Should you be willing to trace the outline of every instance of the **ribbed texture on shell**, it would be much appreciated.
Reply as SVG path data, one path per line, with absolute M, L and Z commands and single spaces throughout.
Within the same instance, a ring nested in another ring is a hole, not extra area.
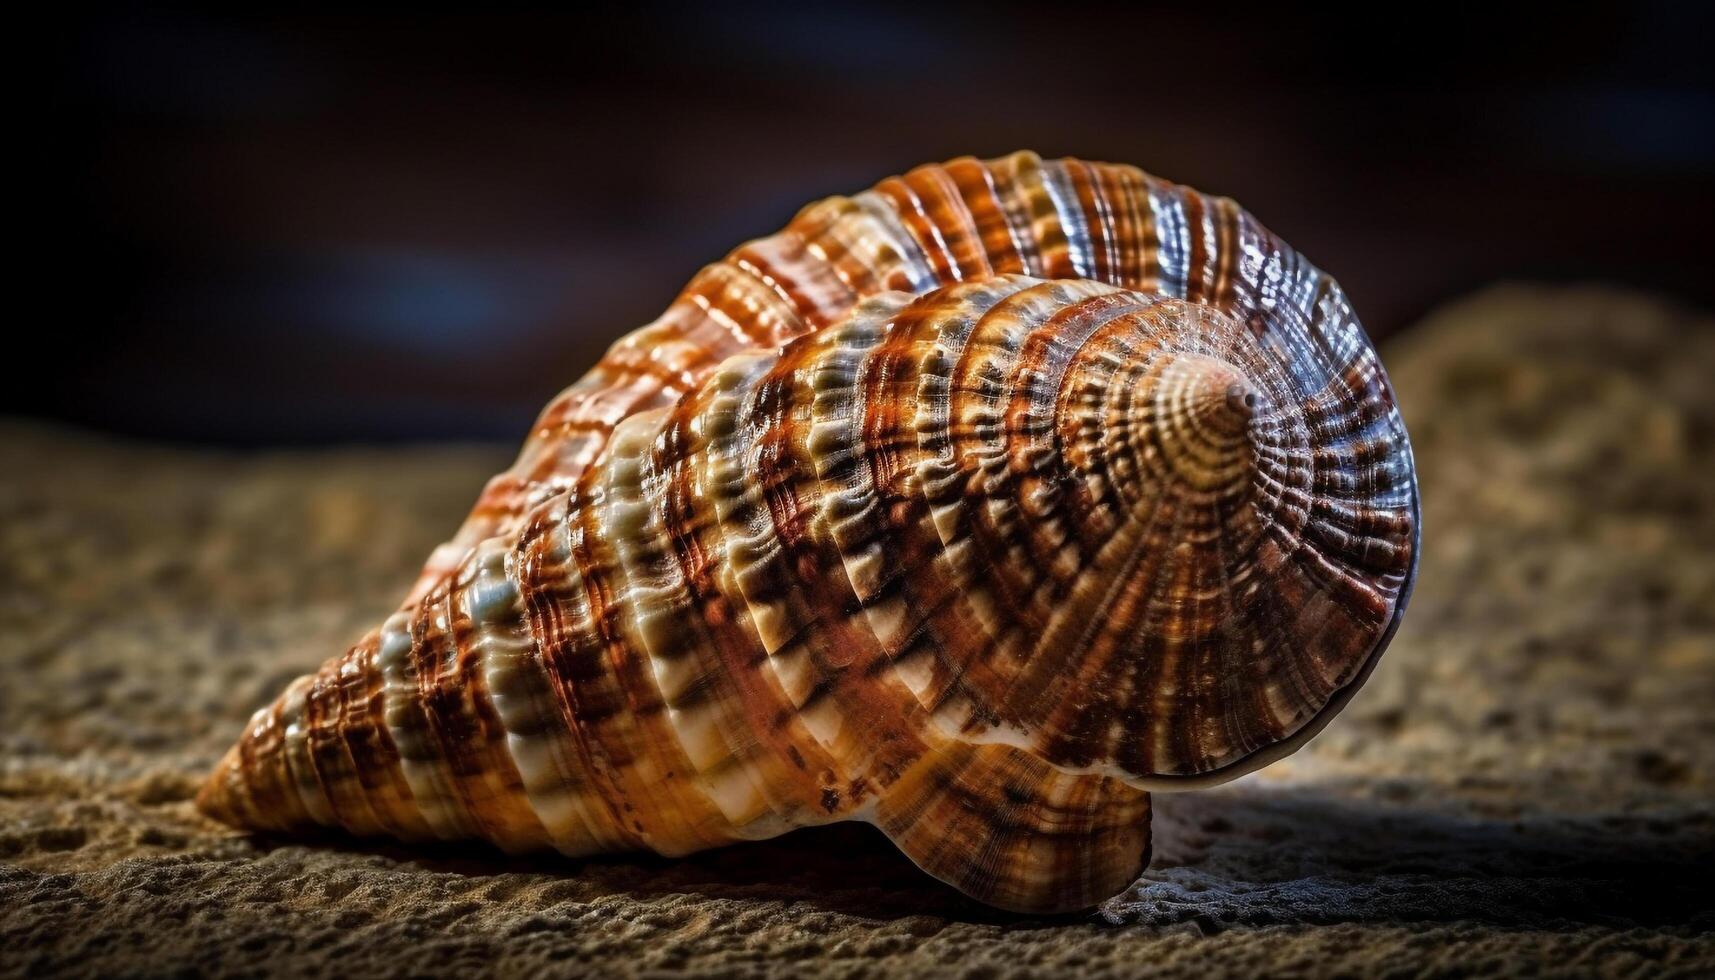
M 940 285 L 1009 273 L 1052 279 L 1082 278 L 1246 312 L 1288 305 L 1332 335 L 1360 330 L 1340 288 L 1232 202 L 1151 176 L 1134 167 L 1069 159 L 1045 161 L 1032 152 L 985 161 L 969 158 L 920 167 L 852 197 L 832 197 L 804 208 L 782 232 L 748 243 L 698 273 L 660 317 L 617 342 L 596 366 L 546 406 L 513 467 L 493 479 L 456 537 L 436 550 L 406 602 L 408 607 L 444 578 L 481 540 L 513 532 L 531 507 L 574 484 L 606 444 L 617 422 L 636 412 L 669 404 L 698 383 L 726 357 L 750 348 L 771 348 L 840 320 L 863 298 L 892 290 L 920 293 Z
M 473 521 L 498 529 L 380 629 L 257 714 L 198 799 L 205 810 L 239 826 L 290 831 L 320 824 L 409 839 L 479 837 L 512 851 L 551 846 L 571 855 L 645 847 L 669 855 L 843 818 L 874 821 L 923 868 L 985 902 L 1032 911 L 1085 907 L 1127 885 L 1148 858 L 1148 788 L 1219 780 L 1263 764 L 1307 739 L 1357 687 L 1396 624 L 1415 562 L 1416 496 L 1409 447 L 1379 362 L 1336 287 L 1232 206 L 1116 168 L 1019 156 L 995 163 L 957 162 L 809 208 L 783 233 L 705 271 L 663 320 L 621 342 L 597 370 L 555 402 L 513 474 L 496 479 Z M 968 277 L 926 293 L 805 290 L 754 257 L 793 239 L 802 280 L 920 287 Z M 706 284 L 744 267 L 793 313 L 759 300 L 717 319 Z M 783 347 L 753 347 L 710 366 L 699 360 L 747 343 L 744 328 L 703 336 L 713 323 L 769 324 L 758 340 L 809 333 Z M 1133 279 L 1161 293 L 989 272 L 1011 267 Z M 847 221 L 893 229 L 827 249 Z M 676 375 L 625 367 L 685 357 Z M 567 485 L 514 518 L 513 508 L 559 482 Z

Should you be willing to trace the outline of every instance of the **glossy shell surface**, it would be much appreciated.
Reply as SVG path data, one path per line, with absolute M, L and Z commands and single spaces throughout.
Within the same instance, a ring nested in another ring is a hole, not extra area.
M 1235 207 L 1125 167 L 1018 156 L 921 168 L 865 194 L 811 205 L 788 228 L 703 271 L 663 318 L 632 335 L 547 409 L 515 468 L 500 476 L 401 612 L 259 713 L 202 792 L 203 809 L 238 826 L 287 831 L 322 825 L 410 840 L 481 837 L 509 850 L 686 852 L 838 819 L 872 821 L 925 870 L 988 903 L 1031 912 L 1083 908 L 1125 887 L 1148 861 L 1148 790 L 1214 783 L 1278 758 L 1314 733 L 1360 684 L 1397 624 L 1415 567 L 1418 519 L 1410 449 L 1380 363 L 1338 288 Z

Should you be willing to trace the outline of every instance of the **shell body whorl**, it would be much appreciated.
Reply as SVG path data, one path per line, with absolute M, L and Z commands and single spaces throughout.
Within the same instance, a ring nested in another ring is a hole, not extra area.
M 740 250 L 736 266 L 792 306 L 747 349 L 700 340 L 662 345 L 662 331 L 699 336 L 673 313 L 618 345 L 603 366 L 550 407 L 515 471 L 498 478 L 474 520 L 493 530 L 380 628 L 259 713 L 199 797 L 205 810 L 236 825 L 285 831 L 318 824 L 409 839 L 480 837 L 513 851 L 551 846 L 569 854 L 644 848 L 671 855 L 844 818 L 873 821 L 924 869 L 992 905 L 1035 911 L 1086 907 L 1129 884 L 1148 858 L 1148 789 L 1212 782 L 1257 767 L 1307 739 L 1351 694 L 1384 647 L 1408 594 L 1417 548 L 1416 490 L 1408 443 L 1381 366 L 1337 288 L 1232 206 L 1121 168 L 1018 156 L 994 163 L 962 161 L 805 210 L 787 233 Z M 756 264 L 769 253 L 826 271 L 816 290 Z M 678 374 L 615 367 L 655 343 L 658 364 L 684 357 Z M 718 310 L 694 282 L 674 309 Z M 890 187 L 917 202 L 915 214 L 881 207 Z M 1080 202 L 1099 216 L 1075 224 L 1061 206 Z M 757 303 L 745 324 L 769 323 L 769 303 Z

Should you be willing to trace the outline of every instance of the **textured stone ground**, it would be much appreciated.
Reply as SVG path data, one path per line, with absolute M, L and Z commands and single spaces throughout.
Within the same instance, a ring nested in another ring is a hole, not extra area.
M 975 906 L 922 876 L 867 827 L 835 827 L 684 859 L 508 859 L 479 847 L 415 851 L 332 839 L 312 844 L 246 839 L 198 818 L 189 802 L 197 781 L 257 705 L 382 616 L 506 451 L 442 449 L 227 455 L 118 443 L 14 422 L 0 429 L 0 975 L 524 972 L 841 977 L 946 976 L 1316 974 L 1407 976 L 1462 973 L 1683 976 L 1715 973 L 1715 557 L 1715 323 L 1624 292 L 1504 288 L 1452 306 L 1386 351 L 1418 451 L 1426 526 L 1420 586 L 1394 647 L 1351 707 L 1301 754 L 1217 791 L 1158 798 L 1157 857 L 1142 881 L 1092 915 L 1024 920 Z

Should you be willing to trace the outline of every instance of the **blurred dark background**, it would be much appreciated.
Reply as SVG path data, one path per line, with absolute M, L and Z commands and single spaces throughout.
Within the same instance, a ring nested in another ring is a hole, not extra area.
M 700 265 L 785 223 L 799 206 L 935 159 L 1027 149 L 1126 162 L 1237 200 L 1340 279 L 1374 336 L 1399 332 L 1441 300 L 1500 279 L 1598 280 L 1652 288 L 1701 306 L 1715 302 L 1711 179 L 1715 158 L 1710 15 L 1694 4 L 1555 5 L 1550 13 L 1387 7 L 1368 17 L 1285 4 L 1253 11 L 1218 4 L 1171 7 L 994 4 L 961 8 L 871 4 L 649 7 L 557 14 L 236 15 L 134 10 L 83 13 L 16 41 L 34 62 L 19 139 L 27 260 L 13 296 L 11 369 L 0 409 L 146 437 L 240 445 L 521 437 L 540 405 L 584 370 L 615 337 L 655 316 Z

